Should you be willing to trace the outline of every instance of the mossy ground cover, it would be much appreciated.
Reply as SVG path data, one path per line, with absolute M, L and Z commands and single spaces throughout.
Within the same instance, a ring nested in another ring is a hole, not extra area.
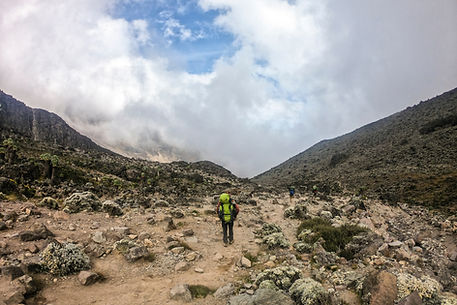
M 189 289 L 193 298 L 205 298 L 207 295 L 212 294 L 216 291 L 215 290 L 203 285 L 189 285 Z
M 338 227 L 333 227 L 330 221 L 322 218 L 317 217 L 307 220 L 303 221 L 300 225 L 297 230 L 297 237 L 303 230 L 308 229 L 315 233 L 309 236 L 309 240 L 305 241 L 311 244 L 315 243 L 318 239 L 322 237 L 325 241 L 323 244 L 324 249 L 330 252 L 340 253 L 344 248 L 352 239 L 352 237 L 367 230 L 363 228 L 355 225 L 345 225 Z

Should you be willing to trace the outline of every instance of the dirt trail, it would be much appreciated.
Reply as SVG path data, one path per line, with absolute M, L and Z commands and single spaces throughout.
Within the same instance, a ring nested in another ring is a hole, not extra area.
M 175 219 L 175 223 L 179 224 L 176 231 L 166 232 L 164 222 L 153 226 L 147 225 L 144 220 L 145 216 L 132 214 L 129 221 L 118 219 L 105 218 L 95 213 L 90 216 L 91 222 L 100 222 L 100 227 L 95 230 L 88 228 L 87 218 L 83 214 L 63 215 L 68 221 L 78 225 L 80 230 L 91 233 L 117 225 L 124 225 L 131 228 L 135 234 L 146 232 L 151 234 L 159 245 L 151 250 L 160 258 L 153 262 L 143 262 L 129 263 L 119 254 L 115 252 L 102 259 L 93 259 L 93 270 L 103 275 L 107 280 L 88 287 L 82 287 L 75 276 L 71 276 L 61 279 L 43 290 L 40 294 L 47 300 L 47 304 L 161 304 L 185 304 L 181 302 L 170 300 L 169 294 L 171 288 L 178 284 L 199 285 L 204 285 L 212 289 L 216 289 L 237 279 L 249 276 L 249 271 L 236 266 L 242 255 L 247 252 L 256 256 L 261 249 L 255 242 L 254 230 L 260 228 L 255 223 L 259 213 L 268 215 L 266 221 L 278 224 L 282 227 L 286 235 L 291 241 L 294 236 L 297 225 L 292 221 L 284 221 L 283 217 L 284 205 L 273 205 L 270 200 L 262 201 L 257 199 L 261 210 L 258 212 L 259 207 L 253 207 L 241 206 L 241 212 L 234 226 L 235 243 L 225 248 L 222 241 L 222 230 L 219 219 L 214 215 L 205 215 L 205 211 L 215 208 L 207 205 L 203 208 L 196 209 L 199 213 L 199 217 L 189 216 L 179 219 Z M 190 263 L 190 268 L 186 271 L 175 272 L 172 265 L 161 265 L 160 257 L 166 254 L 165 243 L 167 236 L 177 236 L 185 241 L 192 249 L 200 254 L 202 258 Z M 82 238 L 74 232 L 60 232 L 58 226 L 50 226 L 51 230 L 57 231 L 59 239 L 65 239 L 69 237 L 74 241 Z M 217 300 L 213 296 L 209 296 L 204 299 L 194 299 L 191 304 L 225 304 L 227 300 Z M 190 237 L 183 237 L 181 232 L 189 227 L 194 231 L 194 235 Z M 159 212 L 156 217 L 161 220 L 166 215 Z M 195 268 L 203 269 L 203 273 L 196 273 Z M 284 198 L 280 203 L 288 203 L 288 198 Z M 218 260 L 216 255 L 223 255 L 222 259 Z

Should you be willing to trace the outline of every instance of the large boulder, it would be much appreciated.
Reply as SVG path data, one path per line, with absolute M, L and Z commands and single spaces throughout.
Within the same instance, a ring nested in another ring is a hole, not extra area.
M 289 292 L 296 304 L 303 305 L 330 305 L 332 304 L 330 295 L 320 283 L 310 278 L 306 278 L 304 279 L 299 279 L 290 287 Z
M 90 268 L 90 262 L 89 258 L 78 245 L 70 243 L 61 243 L 54 241 L 45 248 L 40 255 L 40 261 L 43 269 L 54 275 L 66 275 L 88 269 Z
M 363 283 L 362 293 L 362 297 L 366 303 L 374 305 L 393 305 L 397 297 L 397 281 L 395 275 L 386 271 L 383 271 L 370 274 L 366 277 Z
M 292 284 L 300 278 L 301 274 L 299 269 L 292 266 L 281 266 L 271 269 L 267 269 L 257 275 L 255 283 L 260 286 L 262 282 L 267 281 L 272 281 L 279 289 L 287 291 Z
M 102 205 L 98 197 L 90 192 L 85 192 L 81 193 L 75 193 L 65 199 L 63 211 L 70 213 L 77 213 L 84 210 L 91 211 L 99 211 Z

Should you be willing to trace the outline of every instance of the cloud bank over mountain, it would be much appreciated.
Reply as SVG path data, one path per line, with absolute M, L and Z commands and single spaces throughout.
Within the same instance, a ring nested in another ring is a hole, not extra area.
M 247 1 L 211 0 L 166 2 L 162 1 L 69 0 L 21 1 L 6 0 L 0 3 L 0 36 L 2 40 L 0 51 L 0 88 L 34 107 L 41 107 L 59 114 L 78 130 L 101 144 L 119 148 L 136 147 L 148 151 L 160 147 L 176 156 L 190 160 L 207 159 L 225 166 L 238 175 L 251 176 L 272 167 L 322 139 L 336 136 L 455 87 L 457 83 L 457 38 L 455 34 L 457 3 L 452 0 L 433 2 L 424 0 L 392 1 L 307 1 L 257 0 Z M 211 59 L 209 71 L 197 73 L 189 70 L 186 61 L 198 56 Z M 219 53 L 209 48 L 215 36 L 230 37 L 225 43 L 231 50 Z M 191 5 L 203 16 L 212 16 L 207 21 L 191 12 Z M 143 14 L 128 10 L 133 7 L 143 9 Z M 189 24 L 200 26 L 193 29 Z

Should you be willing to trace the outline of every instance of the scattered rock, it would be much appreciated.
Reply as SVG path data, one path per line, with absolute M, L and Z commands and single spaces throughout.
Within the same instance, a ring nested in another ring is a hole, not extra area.
M 251 261 L 244 256 L 242 256 L 241 259 L 240 263 L 242 267 L 249 268 L 251 268 L 252 264 Z
M 194 235 L 194 231 L 190 228 L 183 231 L 183 236 L 192 236 Z
M 150 253 L 149 252 L 145 246 L 137 246 L 130 248 L 126 254 L 125 255 L 126 260 L 129 262 L 133 262 L 145 257 L 149 256 Z
M 190 290 L 189 291 L 188 285 L 181 284 L 174 286 L 170 291 L 170 297 L 173 301 L 174 300 L 186 302 L 190 302 L 192 300 L 192 296 Z
M 96 231 L 92 237 L 92 239 L 95 243 L 102 244 L 100 243 L 105 243 L 107 239 L 106 240 L 105 233 L 102 231 Z
M 54 234 L 48 230 L 46 226 L 44 224 L 38 223 L 34 223 L 36 224 L 33 224 L 30 231 L 24 231 L 20 233 L 19 232 L 19 236 L 21 241 L 33 241 L 43 239 L 54 236 Z
M 0 221 L 0 231 L 5 230 L 8 228 L 5 222 L 4 221 Z
M 8 266 L 0 267 L 1 275 L 4 276 L 8 277 L 10 280 L 11 281 L 24 275 L 24 273 L 22 269 L 18 266 L 10 265 Z
M 419 295 L 417 291 L 415 291 L 408 296 L 404 298 L 399 301 L 398 305 L 421 305 L 423 304 L 422 300 Z
M 90 271 L 81 271 L 78 276 L 78 279 L 81 284 L 85 286 L 87 286 L 91 285 L 95 283 L 101 279 L 101 276 L 97 273 Z
M 230 283 L 218 288 L 214 294 L 214 297 L 218 299 L 221 299 L 226 298 L 233 294 L 235 290 L 234 284 Z
M 402 246 L 404 244 L 400 241 L 396 241 L 388 243 L 388 246 L 392 248 L 398 248 Z
M 167 232 L 170 231 L 175 230 L 177 228 L 175 224 L 174 223 L 172 218 L 169 218 L 167 222 L 166 232 L 167 230 Z
M 177 272 L 184 271 L 188 270 L 190 266 L 189 265 L 187 262 L 181 261 L 183 262 L 178 262 L 175 266 L 175 271 Z
M 204 270 L 201 268 L 196 268 L 193 270 L 197 273 L 204 273 Z

